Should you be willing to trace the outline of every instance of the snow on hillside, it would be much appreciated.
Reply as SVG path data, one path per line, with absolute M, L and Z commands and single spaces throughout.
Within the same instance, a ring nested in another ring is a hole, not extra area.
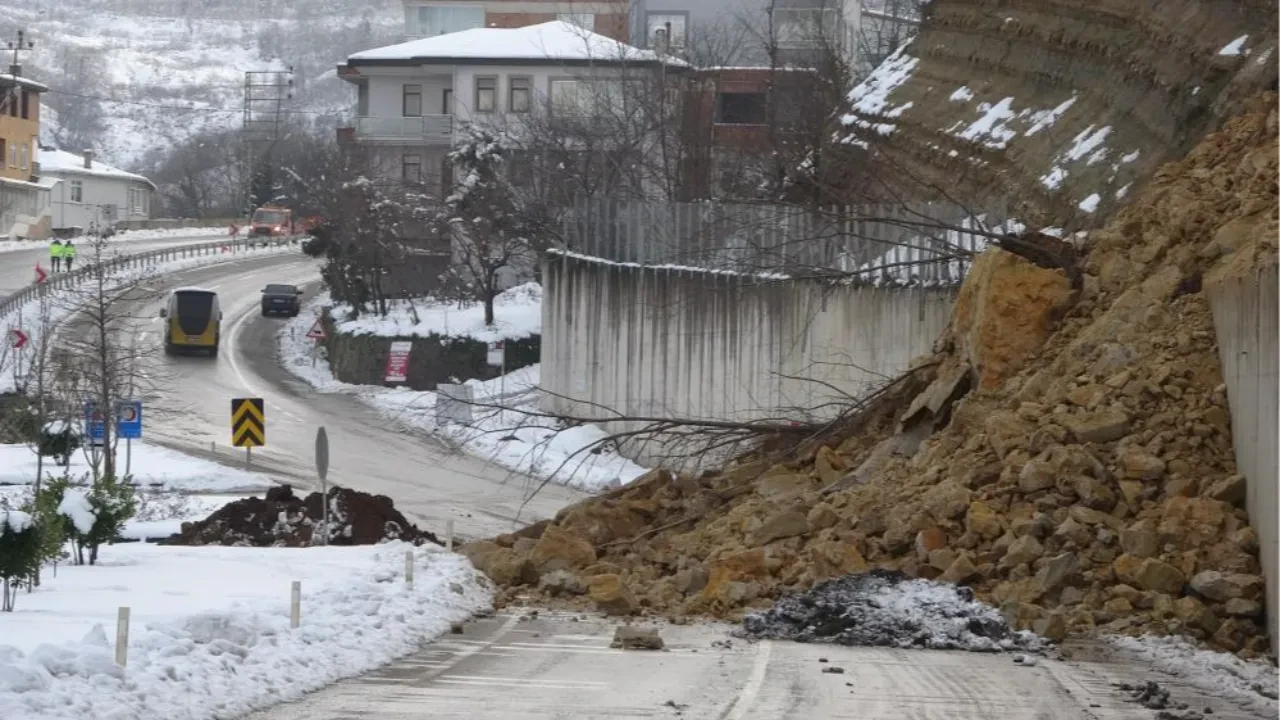
M 401 40 L 403 17 L 399 0 L 376 0 L 356 6 L 337 0 L 292 0 L 288 3 L 261 3 L 256 0 L 36 0 L 28 3 L 0 3 L 0 38 L 11 39 L 20 28 L 37 47 L 22 58 L 24 72 L 53 88 L 45 97 L 43 141 L 76 151 L 90 143 L 107 162 L 129 170 L 140 170 L 147 152 L 163 148 L 199 132 L 238 127 L 241 117 L 245 71 L 295 68 L 296 95 L 292 109 L 307 118 L 331 126 L 348 111 L 353 99 L 350 89 L 337 80 L 332 68 L 349 53 Z

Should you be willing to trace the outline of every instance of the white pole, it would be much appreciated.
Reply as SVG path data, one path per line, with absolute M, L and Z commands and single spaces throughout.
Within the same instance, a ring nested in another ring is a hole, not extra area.
M 117 634 L 115 652 L 115 663 L 122 668 L 127 666 L 128 641 L 130 618 L 130 607 L 118 607 Z
M 292 581 L 291 590 L 290 617 L 290 627 L 294 629 L 298 628 L 300 624 L 301 581 Z
M 125 474 L 126 476 L 131 474 L 131 437 L 126 440 L 126 463 Z
M 405 577 L 406 585 L 412 588 L 414 581 L 414 554 L 412 550 L 405 552 Z
M 454 546 L 454 520 L 449 518 L 446 522 L 446 549 L 452 553 Z

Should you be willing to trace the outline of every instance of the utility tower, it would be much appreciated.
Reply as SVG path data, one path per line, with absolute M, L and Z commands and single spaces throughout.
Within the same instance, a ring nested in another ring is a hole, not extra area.
M 294 72 L 291 66 L 283 71 L 249 71 L 245 72 L 242 129 L 242 137 L 245 167 L 245 198 L 248 211 L 252 211 L 254 176 L 261 172 L 269 172 L 272 152 L 279 139 L 286 115 L 293 96 L 294 82 Z
M 20 60 L 20 53 L 34 50 L 34 43 L 26 39 L 24 31 L 18 30 L 16 34 L 16 41 L 8 41 L 6 45 L 7 49 L 12 52 L 12 61 L 8 68 L 7 74 L 14 76 L 14 81 L 6 92 L 0 95 L 0 114 L 5 114 L 9 112 L 10 103 L 18 103 L 20 99 L 20 89 L 15 78 L 22 75 L 22 68 Z

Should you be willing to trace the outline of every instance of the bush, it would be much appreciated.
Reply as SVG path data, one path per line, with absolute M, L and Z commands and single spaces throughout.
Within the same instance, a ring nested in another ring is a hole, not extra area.
M 137 507 L 133 488 L 128 478 L 118 479 L 111 476 L 104 476 L 87 488 L 62 484 L 58 489 L 57 513 L 65 518 L 66 537 L 71 541 L 76 565 L 85 565 L 84 549 L 89 549 L 88 565 L 95 565 L 101 544 L 114 542 L 126 522 L 133 517 Z M 55 490 L 51 485 L 50 492 Z
M 41 531 L 34 519 L 27 513 L 11 510 L 0 510 L 0 611 L 12 612 L 17 594 L 23 584 L 31 582 L 40 565 Z

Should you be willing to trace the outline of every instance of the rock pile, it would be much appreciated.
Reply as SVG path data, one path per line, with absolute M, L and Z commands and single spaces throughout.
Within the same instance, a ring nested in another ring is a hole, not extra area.
M 934 357 L 924 359 L 849 425 L 795 450 L 789 457 L 747 457 L 719 473 L 693 478 L 655 471 L 626 487 L 567 508 L 552 521 L 463 548 L 511 597 L 532 591 L 616 613 L 696 614 L 738 619 L 786 594 L 874 566 L 968 587 L 1001 610 L 1010 625 L 1056 640 L 1075 630 L 1187 635 L 1248 656 L 1266 650 L 1257 537 L 1242 506 L 1246 487 L 1234 465 L 1229 412 L 1205 290 L 1225 274 L 1275 262 L 1277 229 L 1277 97 L 1267 93 L 1179 162 L 1163 167 L 1133 204 L 1088 239 L 1080 284 L 1000 250 L 981 255 L 960 294 L 952 322 Z
M 296 496 L 288 484 L 268 490 L 264 498 L 252 497 L 227 504 L 202 521 L 183 523 L 180 533 L 169 538 L 165 544 L 182 545 L 270 546 L 301 547 L 322 543 L 318 535 L 323 519 L 323 496 L 316 491 L 303 498 Z M 397 539 L 416 544 L 428 542 L 443 544 L 434 534 L 418 529 L 396 510 L 390 498 L 333 486 L 329 491 L 329 545 L 362 545 Z

